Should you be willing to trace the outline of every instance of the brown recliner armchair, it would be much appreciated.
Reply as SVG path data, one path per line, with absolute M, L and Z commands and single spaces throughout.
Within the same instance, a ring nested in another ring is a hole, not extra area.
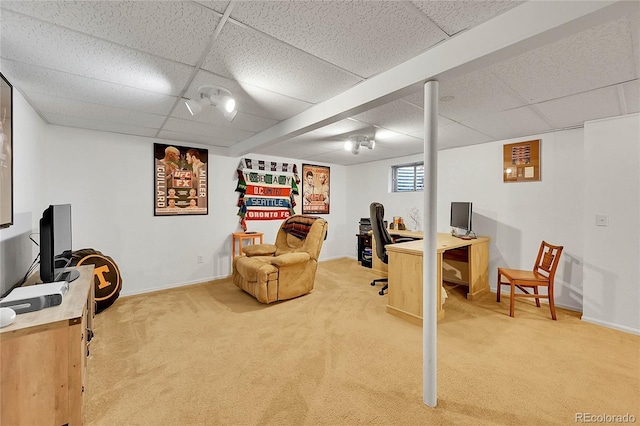
M 232 275 L 234 284 L 263 303 L 267 303 L 294 298 L 309 293 L 313 290 L 318 259 L 323 242 L 326 237 L 328 224 L 324 219 L 311 216 L 299 215 L 294 215 L 285 220 L 279 230 L 274 244 L 260 244 L 244 247 L 243 252 L 247 255 L 236 257 L 233 261 L 233 268 Z

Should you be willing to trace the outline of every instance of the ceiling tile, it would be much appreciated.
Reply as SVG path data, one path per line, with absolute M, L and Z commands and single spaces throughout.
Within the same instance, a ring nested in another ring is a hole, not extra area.
M 159 139 L 177 142 L 183 142 L 185 143 L 189 142 L 208 146 L 212 153 L 223 155 L 228 155 L 228 146 L 233 145 L 235 141 L 228 140 L 217 137 L 215 139 L 207 135 L 199 135 L 188 133 L 170 131 L 166 130 L 162 130 L 157 137 Z
M 204 6 L 221 14 L 223 14 L 230 3 L 230 1 L 213 1 L 199 0 L 194 3 L 198 3 Z
M 97 117 L 103 121 L 113 122 L 119 124 L 127 124 L 139 127 L 147 127 L 158 130 L 166 118 L 162 115 L 155 114 L 116 108 L 92 103 L 60 98 L 32 92 L 27 92 L 24 94 L 34 108 L 42 113 L 55 113 L 60 115 L 71 116 L 92 120 Z
M 191 75 L 191 68 L 185 65 L 124 47 L 36 20 L 20 16 L 12 12 L 3 11 L 1 26 L 2 35 L 1 46 L 3 58 L 34 65 L 47 64 L 47 68 L 146 90 L 157 93 L 178 95 L 182 90 Z
M 350 152 L 343 150 L 333 151 L 308 157 L 303 159 L 311 163 L 325 163 L 342 165 L 346 166 L 354 164 L 364 163 L 373 161 L 377 161 L 385 157 L 380 158 L 383 151 L 379 151 L 377 156 L 373 151 L 363 152 L 357 155 L 355 155 Z
M 222 30 L 202 68 L 217 74 L 259 87 L 268 89 L 299 100 L 316 103 L 340 93 L 362 80 L 354 76 L 312 56 L 252 30 L 228 23 Z
M 308 134 L 319 139 L 336 138 L 341 138 L 345 141 L 352 134 L 369 134 L 374 132 L 374 130 L 370 124 L 352 119 L 343 119 L 343 120 L 321 127 L 306 134 Z
M 224 139 L 217 137 L 215 139 L 210 136 L 193 134 L 191 133 L 178 132 L 166 130 L 162 130 L 157 137 L 160 139 L 181 142 L 189 142 L 204 145 L 214 150 L 222 155 L 228 155 L 228 146 L 233 145 L 234 141 Z
M 557 126 L 561 128 L 566 127 L 579 126 L 583 125 L 585 121 L 614 116 L 621 114 L 620 105 L 616 85 L 604 88 L 578 94 L 537 104 L 535 106 L 540 112 Z
M 629 18 L 625 17 L 573 35 L 561 40 L 491 66 L 490 70 L 504 82 L 526 100 L 532 103 L 537 103 L 623 82 L 636 78 L 633 45 L 629 23 Z
M 484 103 L 483 99 L 477 99 L 480 95 L 477 93 L 482 90 L 474 86 L 469 90 L 474 91 L 476 97 L 471 96 L 470 92 L 453 90 L 457 92 L 463 92 L 456 98 L 454 94 L 454 99 L 442 101 L 442 99 L 438 103 L 438 126 L 446 126 L 455 123 L 455 121 L 444 116 L 443 113 L 443 107 L 447 114 L 454 116 L 464 115 L 466 110 L 470 107 L 466 104 L 473 103 Z M 420 90 L 413 94 L 402 98 L 406 101 L 411 103 L 424 110 L 424 92 Z M 496 96 L 492 91 L 487 93 L 483 91 L 483 94 L 487 94 L 490 96 Z M 444 106 L 445 102 L 450 103 L 455 102 L 456 106 L 450 105 Z M 489 108 L 496 108 L 493 104 L 489 103 Z M 445 96 L 440 91 L 440 99 L 441 99 Z M 468 111 L 465 113 L 477 114 Z
M 423 146 L 423 138 L 394 132 L 383 129 L 377 131 L 375 136 L 376 146 L 375 150 L 379 147 L 394 149 L 404 146 L 411 146 L 413 150 L 418 145 L 422 150 Z
M 158 114 L 169 114 L 177 98 L 171 96 L 97 80 L 90 78 L 2 59 L 2 71 L 16 87 L 20 87 L 24 92 L 34 92 L 73 100 L 77 100 L 119 108 Z
M 197 122 L 175 118 L 168 118 L 163 130 L 181 133 L 199 135 L 209 137 L 209 144 L 220 146 L 230 146 L 234 143 L 248 138 L 254 135 L 254 133 L 236 129 L 223 125 L 219 125 Z M 231 144 L 226 144 L 228 141 L 232 141 Z M 222 142 L 217 142 L 219 138 Z M 222 145 L 224 142 L 226 145 Z
M 455 124 L 439 127 L 438 134 L 438 141 L 437 146 L 438 150 L 482 143 L 494 140 L 493 138 L 456 122 Z
M 51 112 L 42 113 L 46 120 L 51 124 L 86 129 L 141 136 L 150 137 L 154 137 L 158 133 L 156 129 L 149 128 L 127 124 L 117 123 L 95 119 L 80 117 L 69 116 Z
M 431 20 L 444 30 L 447 34 L 452 35 L 464 30 L 468 29 L 495 17 L 522 3 L 513 1 L 486 1 L 467 0 L 465 1 L 412 1 L 422 12 L 429 16 Z
M 338 142 L 320 141 L 308 135 L 303 135 L 284 142 L 257 150 L 256 153 L 288 157 L 293 152 L 297 153 L 295 158 L 303 159 L 311 156 L 321 154 L 337 150 L 342 147 L 342 142 Z
M 423 52 L 444 39 L 444 35 L 429 21 L 422 18 L 403 6 L 402 2 L 390 1 L 340 1 L 326 2 L 303 1 L 299 2 L 281 1 L 255 1 L 253 2 L 238 2 L 230 14 L 232 18 L 272 36 L 277 39 L 363 77 L 368 77 L 391 68 Z
M 459 123 L 453 122 L 449 122 L 448 124 L 439 126 L 438 143 L 438 149 L 445 149 L 453 147 L 457 147 L 471 145 L 488 142 L 499 139 L 482 133 Z M 411 136 L 420 140 L 423 140 L 424 136 L 424 131 L 411 133 Z
M 522 107 L 511 110 L 494 113 L 462 121 L 461 123 L 479 132 L 490 136 L 495 139 L 506 139 L 550 131 L 553 128 L 529 107 Z
M 383 141 L 376 140 L 376 143 L 374 151 L 379 151 L 379 154 L 387 155 L 391 152 L 395 152 L 393 156 L 410 155 L 424 152 L 424 142 L 422 139 L 403 134 L 403 137 L 398 139 Z
M 439 88 L 439 114 L 458 121 L 479 115 L 511 109 L 525 105 L 524 101 L 514 94 L 491 73 L 486 70 L 481 70 L 450 80 L 442 81 Z
M 191 2 L 117 1 L 70 2 L 48 1 L 8 1 L 3 4 L 4 8 L 23 13 L 44 21 L 162 57 L 189 64 L 195 65 L 202 55 L 219 21 L 219 15 L 211 10 Z
M 423 128 L 424 114 L 423 110 L 415 105 L 399 99 L 357 115 L 352 118 L 370 124 L 375 124 L 380 127 L 402 133 L 409 134 L 418 131 Z

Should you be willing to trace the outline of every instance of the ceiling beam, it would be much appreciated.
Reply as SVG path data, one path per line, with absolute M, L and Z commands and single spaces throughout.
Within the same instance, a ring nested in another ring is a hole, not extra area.
M 461 33 L 417 56 L 387 71 L 377 75 L 343 92 L 230 147 L 228 152 L 232 156 L 241 156 L 322 127 L 387 103 L 415 92 L 428 80 L 435 80 L 445 75 L 451 78 L 471 72 L 536 48 L 633 12 L 637 6 L 636 2 L 618 1 L 529 1 L 465 32 Z

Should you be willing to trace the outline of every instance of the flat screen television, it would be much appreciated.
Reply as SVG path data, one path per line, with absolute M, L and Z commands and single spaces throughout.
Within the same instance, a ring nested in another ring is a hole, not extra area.
M 43 213 L 40 223 L 40 279 L 45 283 L 59 281 L 64 281 L 71 282 L 79 277 L 79 272 L 75 270 L 66 270 L 67 266 L 71 263 L 72 257 L 72 235 L 71 204 L 63 204 L 61 205 L 50 205 Z
M 472 232 L 472 202 L 451 202 L 450 227 L 455 228 L 453 232 L 455 236 L 469 236 Z

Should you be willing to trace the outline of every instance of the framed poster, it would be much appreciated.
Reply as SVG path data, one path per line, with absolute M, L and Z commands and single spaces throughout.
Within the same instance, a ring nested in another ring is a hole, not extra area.
M 303 191 L 302 210 L 302 214 L 329 214 L 330 208 L 330 168 L 325 166 L 318 166 L 316 165 L 302 164 L 302 187 Z
M 192 215 L 208 215 L 208 150 L 204 149 L 154 143 L 154 216 Z
M 0 168 L 0 228 L 5 228 L 13 225 L 13 165 L 12 142 L 12 86 L 4 76 L 0 72 Z
M 540 181 L 540 166 L 541 162 L 540 151 L 540 140 L 533 140 L 524 142 L 509 144 L 505 144 L 503 148 L 503 182 L 513 182 L 536 181 Z

